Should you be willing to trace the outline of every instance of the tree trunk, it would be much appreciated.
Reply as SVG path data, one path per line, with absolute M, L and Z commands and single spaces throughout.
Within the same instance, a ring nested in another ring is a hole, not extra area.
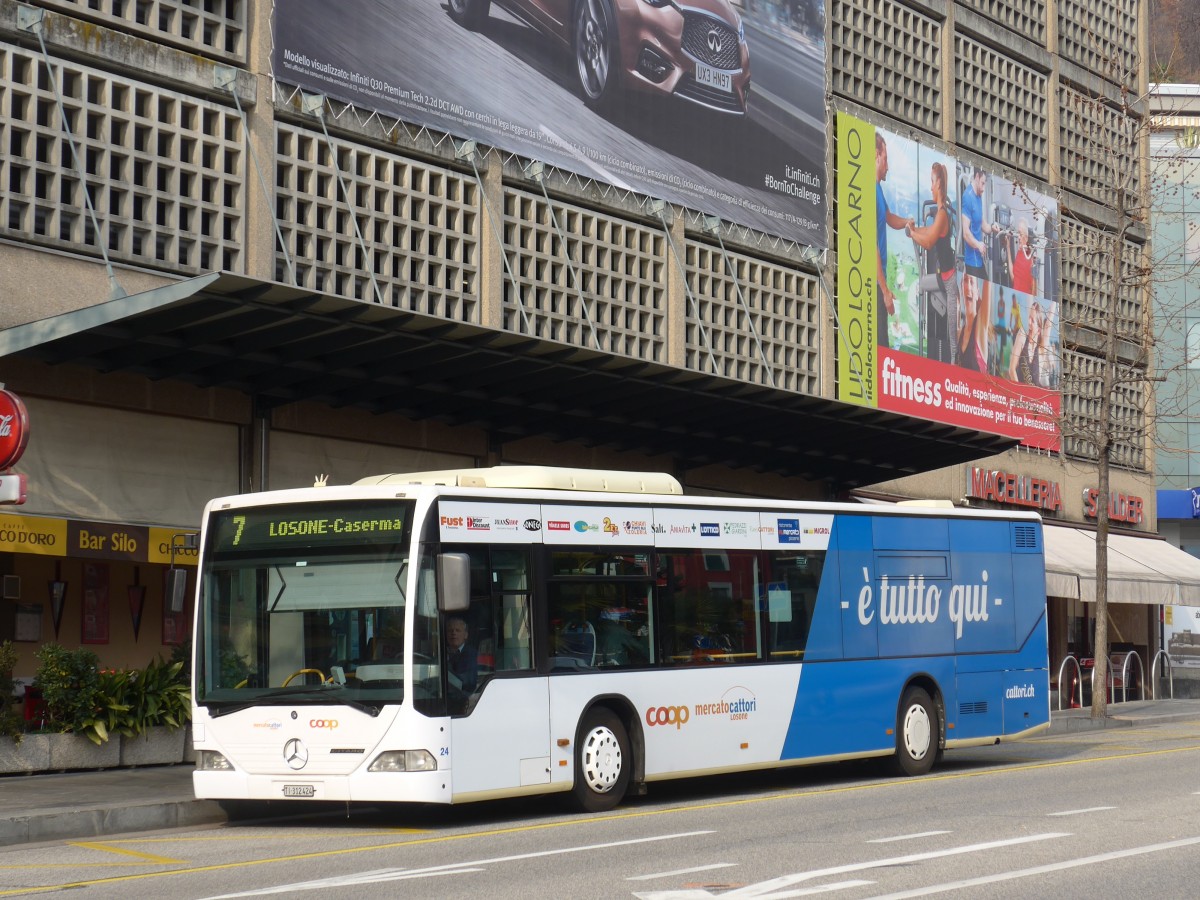
M 1091 714 L 1094 719 L 1107 717 L 1109 673 L 1108 599 L 1108 565 L 1107 554 L 1109 530 L 1110 466 L 1111 450 L 1114 443 L 1113 402 L 1118 354 L 1118 331 L 1117 327 L 1122 280 L 1122 267 L 1126 226 L 1124 189 L 1117 187 L 1116 206 L 1119 222 L 1110 244 L 1110 280 L 1107 298 L 1108 327 L 1104 337 L 1105 362 L 1101 376 L 1097 440 L 1097 504 L 1094 661 Z

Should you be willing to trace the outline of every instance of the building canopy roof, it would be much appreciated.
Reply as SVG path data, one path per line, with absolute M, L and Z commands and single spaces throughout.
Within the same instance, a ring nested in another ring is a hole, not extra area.
M 229 274 L 207 274 L 0 332 L 0 354 L 55 364 L 68 364 L 245 392 L 266 408 L 303 401 L 485 429 L 499 440 L 535 437 L 672 457 L 688 468 L 720 465 L 823 481 L 837 491 L 961 463 L 1000 452 L 1016 443 L 1010 438 L 537 338 Z

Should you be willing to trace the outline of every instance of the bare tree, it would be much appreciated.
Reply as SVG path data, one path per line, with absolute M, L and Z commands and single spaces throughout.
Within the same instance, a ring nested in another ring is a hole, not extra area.
M 1164 283 L 1189 276 L 1188 268 L 1163 263 L 1168 259 L 1184 259 L 1180 246 L 1155 246 L 1149 241 L 1153 211 L 1179 190 L 1178 169 L 1188 163 L 1186 153 L 1172 158 L 1160 152 L 1150 165 L 1151 133 L 1155 125 L 1147 95 L 1129 86 L 1138 84 L 1136 65 L 1112 80 L 1123 87 L 1112 91 L 1065 88 L 1064 129 L 1078 138 L 1064 148 L 1063 168 L 1103 204 L 1091 204 L 1064 192 L 1062 207 L 1071 214 L 1063 229 L 1062 389 L 1063 407 L 1060 423 L 1065 457 L 1094 463 L 1097 489 L 1094 666 L 1091 716 L 1107 716 L 1109 670 L 1108 550 L 1111 519 L 1109 504 L 1113 467 L 1146 472 L 1153 458 L 1156 420 L 1179 410 L 1179 398 L 1155 391 L 1182 362 L 1177 354 L 1157 353 L 1153 298 Z M 1158 322 L 1160 332 L 1169 316 L 1181 311 L 1164 308 Z

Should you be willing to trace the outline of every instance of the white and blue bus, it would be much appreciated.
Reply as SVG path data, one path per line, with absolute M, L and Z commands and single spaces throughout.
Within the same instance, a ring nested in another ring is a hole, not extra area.
M 377 476 L 352 485 L 257 493 L 213 500 L 204 511 L 194 639 L 193 712 L 197 797 L 231 800 L 324 800 L 450 803 L 568 791 L 585 810 L 605 810 L 657 780 L 867 757 L 892 757 L 900 774 L 926 774 L 944 750 L 1022 738 L 1048 726 L 1050 711 L 1042 525 L 1036 514 L 963 510 L 944 504 L 878 506 L 686 496 L 668 475 L 522 466 Z

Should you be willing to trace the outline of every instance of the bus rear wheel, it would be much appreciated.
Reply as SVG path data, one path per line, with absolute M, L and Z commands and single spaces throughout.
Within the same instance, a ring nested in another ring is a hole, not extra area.
M 905 691 L 897 712 L 896 743 L 894 766 L 899 775 L 914 776 L 927 774 L 932 768 L 939 751 L 939 723 L 934 705 L 928 693 L 923 688 L 912 686 Z
M 598 708 L 589 712 L 582 721 L 577 734 L 575 779 L 573 793 L 576 803 L 586 812 L 599 812 L 611 809 L 620 803 L 628 789 L 632 761 L 627 733 L 619 718 L 610 709 Z

